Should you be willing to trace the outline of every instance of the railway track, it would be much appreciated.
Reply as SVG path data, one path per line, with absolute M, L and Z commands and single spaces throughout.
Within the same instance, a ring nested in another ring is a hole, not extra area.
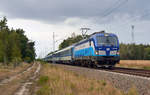
M 140 69 L 127 68 L 117 67 L 113 67 L 112 69 L 108 69 L 98 68 L 98 69 L 107 71 L 112 72 L 114 72 L 126 74 L 140 76 L 145 77 L 149 77 L 150 79 L 150 70 Z
M 105 68 L 97 67 L 93 68 L 86 66 L 79 66 L 77 67 L 82 67 L 94 69 L 106 71 L 119 73 L 124 74 L 132 75 L 144 77 L 150 78 L 150 70 L 140 69 L 130 68 L 116 67 L 112 67 L 111 69 L 109 68 Z M 73 66 L 77 66 L 78 65 L 74 65 L 68 64 L 69 65 Z M 64 65 L 68 65 L 66 64 L 64 64 Z M 62 64 L 62 63 L 61 62 L 61 64 Z

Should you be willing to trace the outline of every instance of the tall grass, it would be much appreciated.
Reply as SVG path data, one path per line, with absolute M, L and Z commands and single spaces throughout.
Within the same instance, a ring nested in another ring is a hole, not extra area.
M 102 80 L 89 79 L 85 77 L 69 71 L 65 71 L 65 70 L 59 67 L 57 67 L 53 65 L 45 64 L 42 70 L 40 79 L 38 80 L 37 85 L 40 87 L 36 93 L 38 95 L 131 95 L 130 92 L 133 95 L 137 95 L 137 93 L 132 91 L 125 94 L 121 91 L 113 87 L 108 81 Z
M 150 70 L 150 60 L 121 60 L 119 64 L 118 64 L 115 66 L 122 67 L 128 67 L 135 68 L 148 69 Z

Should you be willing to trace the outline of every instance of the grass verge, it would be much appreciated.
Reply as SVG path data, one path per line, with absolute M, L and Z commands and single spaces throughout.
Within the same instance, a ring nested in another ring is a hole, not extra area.
M 90 79 L 72 72 L 71 71 L 67 71 L 62 68 L 54 66 L 54 65 L 49 64 L 45 64 L 44 63 L 43 68 L 41 72 L 41 75 L 37 83 L 37 86 L 38 90 L 36 91 L 36 95 L 138 95 L 138 94 L 135 88 L 131 88 L 127 94 L 126 92 L 126 94 L 119 90 L 113 87 L 109 82 L 104 80 L 100 80 Z

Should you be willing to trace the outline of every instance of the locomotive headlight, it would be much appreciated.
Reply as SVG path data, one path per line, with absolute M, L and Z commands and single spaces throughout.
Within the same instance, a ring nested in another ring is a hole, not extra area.
M 95 51 L 95 54 L 98 55 L 106 55 L 106 52 L 102 50 L 98 50 L 100 51 Z
M 121 54 L 119 53 L 121 52 L 117 51 L 117 55 Z
M 106 52 L 102 50 L 100 50 L 99 53 L 99 55 L 106 55 Z
M 110 55 L 116 55 L 117 53 L 117 51 L 115 49 L 114 51 L 110 51 Z
M 96 52 L 94 53 L 98 55 L 98 51 L 94 51 Z

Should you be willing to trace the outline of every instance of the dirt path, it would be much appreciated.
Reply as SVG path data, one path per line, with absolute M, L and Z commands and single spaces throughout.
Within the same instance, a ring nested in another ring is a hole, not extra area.
M 8 79 L 3 80 L 0 84 L 0 91 L 1 95 L 25 95 L 24 92 L 28 89 L 26 89 L 28 85 L 33 83 L 32 82 L 37 76 L 40 70 L 41 66 L 39 63 L 34 63 L 32 67 L 29 68 L 25 71 Z
M 14 79 L 23 74 L 29 71 L 34 67 L 35 63 L 33 65 L 22 72 L 19 73 L 13 76 L 8 77 L 10 78 L 6 78 L 2 80 L 1 79 L 0 85 L 2 85 L 6 84 L 10 82 Z
M 8 79 L 11 77 L 21 73 L 25 71 L 30 68 L 33 64 L 23 63 L 21 64 L 15 68 L 13 66 L 3 67 L 5 66 L 0 66 L 0 84 L 3 80 Z
M 40 63 L 39 65 L 35 72 L 34 71 L 34 75 L 27 80 L 26 83 L 23 84 L 20 90 L 15 93 L 15 95 L 29 95 L 29 89 L 32 84 L 33 80 L 37 78 L 38 75 L 41 68 L 41 67 Z

